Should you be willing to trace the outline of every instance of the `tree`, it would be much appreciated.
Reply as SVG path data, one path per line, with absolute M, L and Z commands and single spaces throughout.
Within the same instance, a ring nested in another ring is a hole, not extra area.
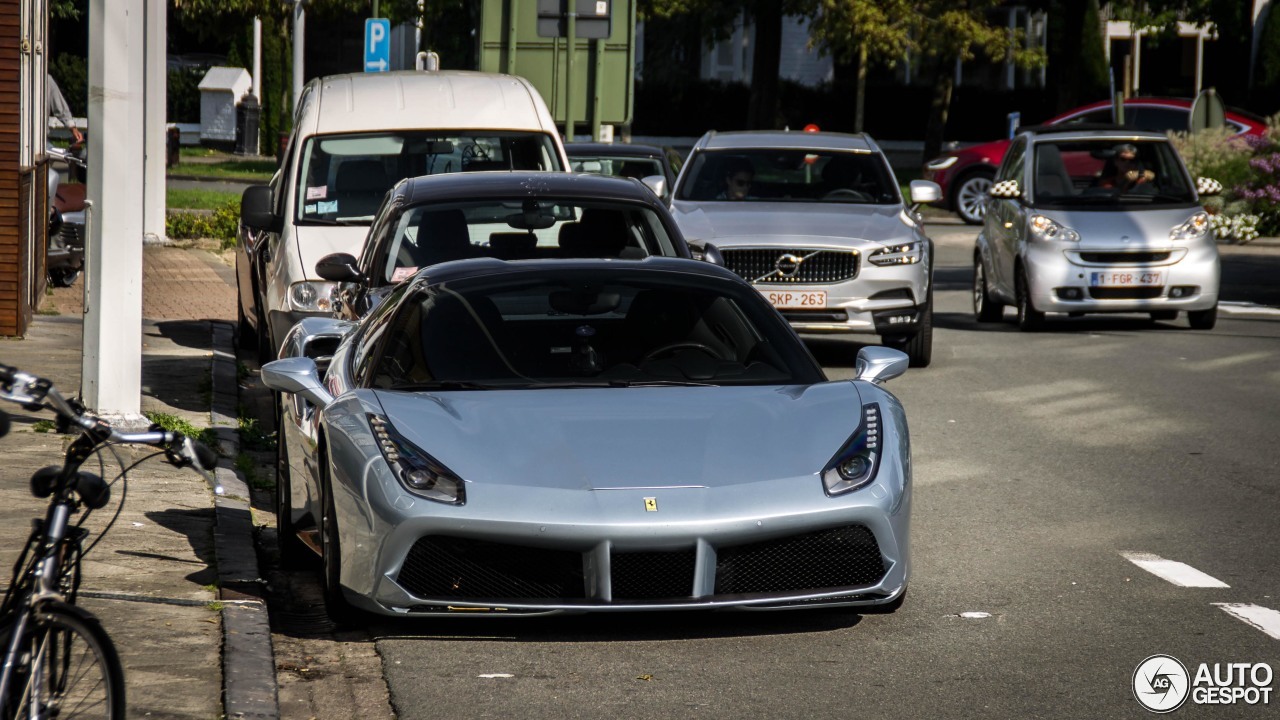
M 1239 0 L 1112 0 L 1113 12 L 1117 19 L 1130 21 L 1134 28 L 1150 32 L 1155 41 L 1176 38 L 1179 21 L 1206 26 L 1217 35 L 1216 52 L 1219 65 L 1226 68 L 1249 68 L 1252 43 L 1252 3 Z M 1222 73 L 1212 81 L 1223 94 L 1245 97 L 1249 93 L 1247 72 Z
M 1055 109 L 1060 112 L 1107 96 L 1109 89 L 1108 68 L 1105 57 L 1105 48 L 1099 11 L 1098 0 L 1054 0 L 1048 4 L 1047 73 L 1048 87 L 1053 89 Z
M 867 71 L 871 61 L 883 63 L 891 67 L 913 46 L 912 35 L 915 9 L 911 0 L 819 0 L 811 25 L 811 43 L 832 55 L 838 64 L 857 60 L 854 131 L 863 131 Z

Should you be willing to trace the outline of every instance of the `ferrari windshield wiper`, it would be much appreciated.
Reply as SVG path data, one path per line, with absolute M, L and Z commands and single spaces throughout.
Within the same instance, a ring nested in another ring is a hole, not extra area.
M 628 380 L 615 379 L 611 380 L 591 380 L 535 383 L 523 386 L 530 389 L 561 389 L 584 388 L 624 388 L 647 387 L 717 387 L 716 384 L 691 381 L 667 380 Z
M 426 382 L 398 384 L 385 389 L 393 391 L 404 391 L 408 392 L 430 390 L 486 390 L 497 389 L 497 386 L 469 381 L 454 381 L 443 380 Z

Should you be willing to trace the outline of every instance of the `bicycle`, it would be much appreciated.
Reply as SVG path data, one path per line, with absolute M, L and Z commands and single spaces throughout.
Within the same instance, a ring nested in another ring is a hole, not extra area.
M 29 540 L 14 566 L 13 576 L 0 607 L 0 649 L 4 660 L 0 676 L 0 720 L 34 720 L 76 718 L 124 718 L 126 713 L 124 673 L 111 639 L 95 616 L 75 605 L 84 557 L 113 525 L 120 510 L 87 548 L 83 544 L 90 531 L 82 525 L 92 512 L 107 506 L 115 480 L 127 480 L 127 472 L 146 460 L 161 455 L 176 467 L 192 466 L 208 480 L 216 493 L 221 493 L 212 474 L 217 458 L 213 451 L 189 437 L 153 426 L 148 432 L 122 433 L 112 428 L 109 423 L 89 413 L 77 400 L 64 398 L 49 381 L 0 364 L 0 399 L 19 404 L 28 411 L 53 410 L 61 432 L 80 431 L 68 448 L 62 465 L 39 469 L 31 478 L 32 495 L 50 500 L 45 518 L 35 520 Z M 107 466 L 100 453 L 109 448 L 122 468 L 112 483 L 80 467 L 97 454 L 100 472 Z M 127 465 L 114 448 L 125 443 L 155 446 L 161 450 Z M 0 438 L 10 429 L 10 417 L 0 410 Z M 122 482 L 121 507 L 126 486 Z

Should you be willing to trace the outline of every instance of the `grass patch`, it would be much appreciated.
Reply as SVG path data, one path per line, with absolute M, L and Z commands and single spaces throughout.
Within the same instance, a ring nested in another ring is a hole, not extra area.
M 47 419 L 41 419 L 32 424 L 32 431 L 38 433 L 52 433 L 56 431 L 56 426 L 55 422 Z
M 196 177 L 259 183 L 267 183 L 277 169 L 275 161 L 237 160 L 228 160 L 221 162 L 211 163 L 181 162 L 169 169 L 168 174 L 174 176 Z
M 228 204 L 239 202 L 240 194 L 227 191 L 175 189 L 171 188 L 166 191 L 166 204 L 169 209 L 193 209 L 216 210 Z
M 167 431 L 179 432 L 186 436 L 194 438 L 212 449 L 218 449 L 217 433 L 211 428 L 198 428 L 184 419 L 169 414 L 150 411 L 143 414 L 153 423 Z
M 206 609 L 216 612 L 221 612 L 224 608 L 224 603 L 217 601 L 212 601 L 205 605 Z
M 264 432 L 256 418 L 245 417 L 242 413 L 238 420 L 238 428 L 241 447 L 248 450 L 261 451 L 273 451 L 276 447 L 275 435 Z
M 257 463 L 252 456 L 246 453 L 240 453 L 235 460 L 235 468 L 240 471 L 249 487 L 258 490 L 273 490 L 275 486 L 274 480 L 264 477 L 260 471 Z

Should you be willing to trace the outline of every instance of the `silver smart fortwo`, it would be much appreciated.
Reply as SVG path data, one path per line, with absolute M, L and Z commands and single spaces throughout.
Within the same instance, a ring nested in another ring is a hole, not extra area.
M 919 218 L 905 205 L 897 182 L 880 148 L 868 136 L 823 132 L 751 131 L 707 134 L 697 142 L 676 183 L 671 208 L 691 248 L 710 242 L 720 250 L 725 266 L 755 286 L 800 333 L 877 333 L 884 344 L 907 352 L 913 367 L 928 366 L 932 355 L 932 246 Z M 942 196 L 936 183 L 914 180 L 910 186 L 911 203 L 937 202 Z
M 1027 131 L 1016 138 L 1004 159 L 990 193 L 983 228 L 976 240 L 973 297 L 975 317 L 982 322 L 999 321 L 1004 304 L 1015 305 L 1021 330 L 1039 329 L 1047 313 L 1148 313 L 1155 320 L 1173 320 L 1184 310 L 1192 328 L 1209 329 L 1216 323 L 1220 267 L 1215 238 L 1199 197 L 1220 192 L 1220 184 L 1204 177 L 1194 181 L 1166 136 L 1124 128 L 1090 129 L 1077 125 Z

